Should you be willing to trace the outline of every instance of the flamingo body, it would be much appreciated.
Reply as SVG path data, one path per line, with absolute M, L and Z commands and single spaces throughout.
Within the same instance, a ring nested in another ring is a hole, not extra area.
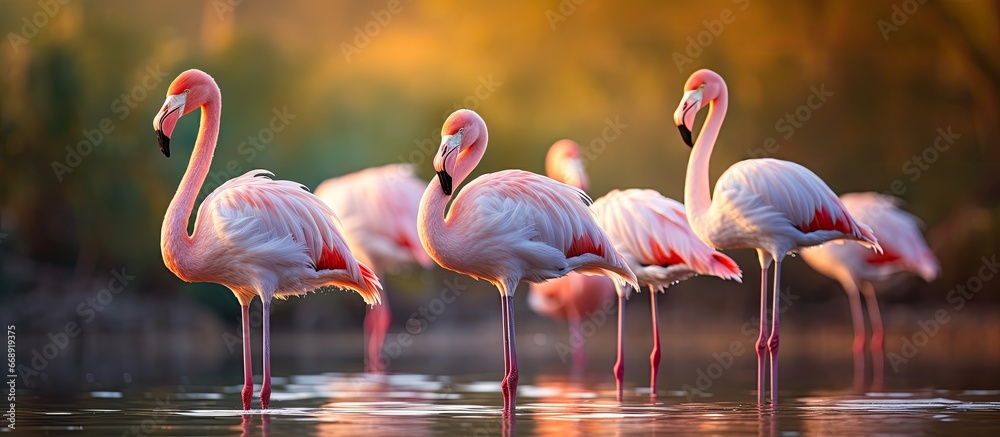
M 691 226 L 700 238 L 713 247 L 730 249 L 743 248 L 763 248 L 769 253 L 787 253 L 833 240 L 847 238 L 858 240 L 871 247 L 875 236 L 866 224 L 853 218 L 841 201 L 817 175 L 797 163 L 775 159 L 763 158 L 737 162 L 724 172 L 716 183 L 711 205 L 707 213 L 690 218 Z
M 427 183 L 414 176 L 413 165 L 393 164 L 363 170 L 339 177 L 326 180 L 316 188 L 316 196 L 323 200 L 338 215 L 344 237 L 353 253 L 366 264 L 371 266 L 380 276 L 387 270 L 417 263 L 428 269 L 433 263 L 420 242 L 417 227 L 417 216 L 420 199 Z M 365 318 L 366 344 L 366 368 L 369 372 L 378 373 L 386 371 L 381 352 L 391 320 L 391 312 L 383 290 L 381 305 L 369 307 Z
M 505 373 L 501 387 L 504 397 L 503 416 L 512 417 L 515 408 L 518 373 L 516 355 L 512 298 L 516 287 L 521 281 L 540 282 L 565 275 L 574 270 L 586 273 L 607 275 L 622 283 L 635 284 L 635 277 L 589 210 L 590 198 L 581 190 L 533 173 L 517 170 L 508 170 L 483 175 L 472 181 L 455 196 L 446 214 L 445 209 L 454 191 L 471 173 L 485 153 L 488 139 L 486 124 L 476 112 L 462 109 L 450 115 L 442 128 L 442 144 L 433 161 L 438 177 L 429 184 L 422 198 L 418 218 L 420 239 L 428 253 L 442 267 L 493 283 L 501 293 Z
M 650 358 L 650 389 L 652 397 L 656 395 L 657 377 L 661 355 L 659 335 L 658 308 L 655 295 L 671 285 L 699 274 L 741 281 L 741 273 L 735 262 L 725 255 L 710 248 L 694 234 L 687 222 L 683 205 L 653 190 L 645 189 L 630 189 L 626 190 L 614 190 L 597 200 L 592 207 L 600 223 L 635 274 L 640 285 L 648 287 L 650 291 L 653 338 L 654 343 Z M 619 400 L 623 394 L 624 358 L 624 337 L 622 324 L 626 291 L 619 287 L 618 358 L 614 367 Z
M 629 189 L 625 190 L 614 190 L 597 200 L 592 207 L 603 229 L 608 233 L 615 245 L 635 274 L 640 285 L 662 292 L 670 285 L 697 275 L 710 275 L 725 279 L 741 280 L 741 273 L 736 263 L 727 256 L 709 247 L 694 234 L 687 222 L 683 204 L 649 189 Z
M 684 85 L 685 93 L 673 117 L 686 144 L 692 147 L 685 179 L 685 206 L 689 223 L 696 234 L 707 244 L 718 249 L 757 248 L 761 271 L 761 299 L 760 334 L 757 340 L 758 368 L 758 402 L 764 401 L 764 350 L 769 351 L 771 370 L 771 403 L 777 403 L 777 355 L 779 347 L 779 300 L 781 262 L 787 254 L 829 241 L 843 239 L 855 240 L 881 253 L 877 240 L 869 227 L 852 217 L 840 200 L 818 176 L 798 164 L 774 159 L 751 159 L 734 164 L 720 178 L 716 185 L 714 198 L 709 195 L 709 160 L 728 108 L 728 90 L 725 81 L 714 71 L 702 69 L 692 74 Z M 773 260 L 775 264 L 770 337 L 767 328 L 767 272 Z M 696 142 L 692 142 L 691 127 L 699 110 L 706 106 L 710 109 Z
M 555 319 L 567 321 L 570 328 L 570 337 L 581 332 L 582 320 L 603 309 L 616 292 L 614 282 L 606 276 L 593 276 L 575 272 L 571 272 L 565 276 L 540 283 L 532 283 L 529 287 L 528 305 L 536 313 Z M 584 168 L 583 157 L 577 144 L 571 140 L 564 139 L 554 143 L 547 152 L 545 163 L 546 174 L 552 179 L 577 188 L 585 192 L 589 186 L 589 180 Z M 573 352 L 573 370 L 577 375 L 584 370 L 585 358 L 582 344 L 570 341 Z
M 850 214 L 870 225 L 882 248 L 883 253 L 875 253 L 858 244 L 848 243 L 833 243 L 804 249 L 801 253 L 804 260 L 817 271 L 838 281 L 848 296 L 854 330 L 854 388 L 860 391 L 864 389 L 864 347 L 866 335 L 859 293 L 864 294 L 872 327 L 871 347 L 873 368 L 873 389 L 882 390 L 884 377 L 883 349 L 884 331 L 874 286 L 874 282 L 883 281 L 897 274 L 911 274 L 919 276 L 928 282 L 935 280 L 940 272 L 939 264 L 921 234 L 919 219 L 899 208 L 901 201 L 897 198 L 872 192 L 843 194 L 840 198 Z
M 201 107 L 201 123 L 193 154 L 180 185 L 167 210 L 161 232 L 161 249 L 165 265 L 182 280 L 190 282 L 213 282 L 229 287 L 241 304 L 245 379 L 242 393 L 243 409 L 249 409 L 253 390 L 252 368 L 250 360 L 249 304 L 254 296 L 260 296 L 263 307 L 263 379 L 260 395 L 262 408 L 267 410 L 270 398 L 270 338 L 269 315 L 271 298 L 303 294 L 323 286 L 336 286 L 357 291 L 368 304 L 378 304 L 380 283 L 371 269 L 356 260 L 334 224 L 337 218 L 327 206 L 303 186 L 293 182 L 271 180 L 272 174 L 264 170 L 255 170 L 228 181 L 209 194 L 198 211 L 193 235 L 187 233 L 189 220 L 198 193 L 209 171 L 219 132 L 221 105 L 221 93 L 214 79 L 203 71 L 189 70 L 179 75 L 168 88 L 166 101 L 152 122 L 163 154 L 170 157 L 170 136 L 180 117 Z

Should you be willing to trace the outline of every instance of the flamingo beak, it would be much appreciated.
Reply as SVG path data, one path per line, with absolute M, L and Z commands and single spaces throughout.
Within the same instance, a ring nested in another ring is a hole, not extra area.
M 678 125 L 679 131 L 683 141 L 690 147 L 693 147 L 692 134 L 691 130 L 683 124 Z
M 701 109 L 702 103 L 704 86 L 694 90 L 689 90 L 685 92 L 678 107 L 675 112 L 674 117 L 674 121 L 678 128 L 683 141 L 690 147 L 693 147 L 693 138 L 691 128 L 693 126 L 697 112 Z
M 161 151 L 166 157 L 170 156 L 169 142 L 172 132 L 184 110 L 187 92 L 180 94 L 168 96 L 162 108 L 153 119 L 153 129 L 157 136 L 158 143 Z
M 451 176 L 444 170 L 436 172 L 438 177 L 445 195 L 451 195 L 453 187 L 453 180 Z
M 458 156 L 454 153 L 460 149 L 462 139 L 460 132 L 453 135 L 443 135 L 439 153 L 435 156 L 434 163 L 434 167 L 445 195 L 451 195 L 453 190 L 453 179 L 449 171 L 449 167 L 454 168 Z

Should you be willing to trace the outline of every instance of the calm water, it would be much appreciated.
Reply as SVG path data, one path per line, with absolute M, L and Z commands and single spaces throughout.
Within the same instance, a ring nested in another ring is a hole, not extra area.
M 37 435 L 500 435 L 505 431 L 500 419 L 499 382 L 413 374 L 374 375 L 333 373 L 275 378 L 271 411 L 246 414 L 238 409 L 241 386 L 179 386 L 117 391 L 97 391 L 53 398 L 21 393 L 18 399 L 17 431 Z M 872 433 L 882 434 L 995 435 L 1000 431 L 1000 391 L 959 391 L 937 390 L 857 394 L 842 392 L 782 393 L 778 408 L 758 408 L 753 393 L 705 394 L 691 401 L 681 392 L 664 392 L 654 401 L 641 391 L 631 391 L 622 404 L 614 400 L 613 386 L 598 382 L 572 381 L 567 377 L 542 376 L 532 380 L 522 375 L 516 421 L 508 430 L 523 435 L 623 435 L 694 431 L 700 434 L 817 435 Z

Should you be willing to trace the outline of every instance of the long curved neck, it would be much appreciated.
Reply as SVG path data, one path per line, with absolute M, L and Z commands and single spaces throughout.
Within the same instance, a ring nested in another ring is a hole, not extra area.
M 209 171 L 217 141 L 220 124 L 221 98 L 215 96 L 201 108 L 201 116 L 200 127 L 195 146 L 186 171 L 173 198 L 168 207 L 161 230 L 161 250 L 165 261 L 170 269 L 176 273 L 185 266 L 185 262 L 189 260 L 190 249 L 195 239 L 187 233 L 190 216 L 199 192 Z
M 447 254 L 453 251 L 450 225 L 446 222 L 445 212 L 450 196 L 445 195 L 438 178 L 434 177 L 430 182 L 421 199 L 418 212 L 418 231 L 420 240 L 428 254 L 437 262 L 442 265 L 446 264 L 442 259 L 442 254 Z
M 712 202 L 710 195 L 709 164 L 711 155 L 727 110 L 727 94 L 724 88 L 715 100 L 710 101 L 707 118 L 697 138 L 690 156 L 686 173 L 684 200 L 687 216 L 691 219 L 699 218 L 706 214 Z

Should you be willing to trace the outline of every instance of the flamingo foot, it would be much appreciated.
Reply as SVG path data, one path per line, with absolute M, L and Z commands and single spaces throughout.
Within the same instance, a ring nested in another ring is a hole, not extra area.
M 266 383 L 266 384 L 262 386 L 260 394 L 261 404 L 261 408 L 265 410 L 269 408 L 269 404 L 271 392 L 271 388 L 270 383 Z
M 516 399 L 519 376 L 516 368 L 512 368 L 510 373 L 504 378 L 501 384 L 501 390 L 503 394 L 505 405 L 503 413 L 504 416 L 513 416 L 516 408 Z
M 251 402 L 253 394 L 253 383 L 251 382 L 245 385 L 241 392 L 243 411 L 250 410 L 251 406 Z

